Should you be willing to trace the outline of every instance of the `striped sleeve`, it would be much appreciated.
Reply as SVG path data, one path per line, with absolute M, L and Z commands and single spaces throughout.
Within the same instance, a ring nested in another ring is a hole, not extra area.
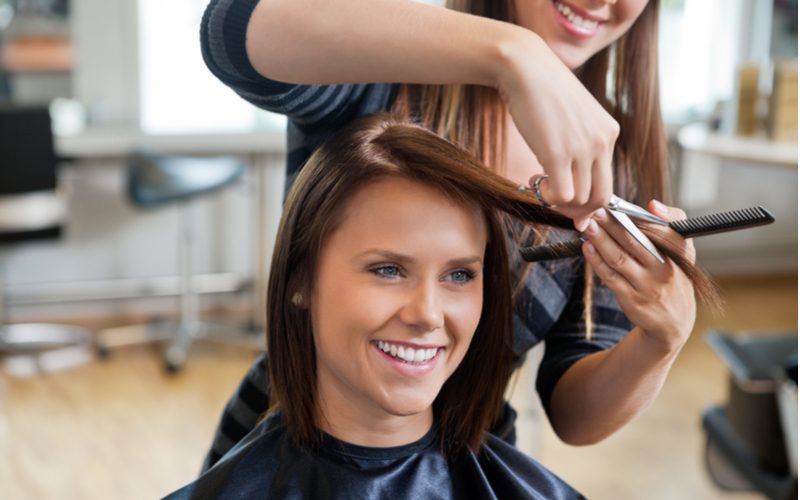
M 260 108 L 285 115 L 299 127 L 336 127 L 351 119 L 354 111 L 367 92 L 369 84 L 311 85 L 292 84 L 268 79 L 257 72 L 249 60 L 246 49 L 246 37 L 247 25 L 258 0 L 211 0 L 202 18 L 200 34 L 201 50 L 204 61 L 212 73 L 244 99 Z
M 549 414 L 550 400 L 554 387 L 566 371 L 577 361 L 590 354 L 611 348 L 623 339 L 634 326 L 624 314 L 610 289 L 600 284 L 595 284 L 592 297 L 592 311 L 594 322 L 594 330 L 591 340 L 587 340 L 584 313 L 584 297 L 585 283 L 583 277 L 583 260 L 580 258 L 581 266 L 564 311 L 545 339 L 545 353 L 537 375 L 537 390 L 544 408 Z

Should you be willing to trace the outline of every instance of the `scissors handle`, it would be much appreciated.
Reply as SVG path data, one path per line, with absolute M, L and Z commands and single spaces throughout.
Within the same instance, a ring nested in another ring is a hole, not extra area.
M 668 225 L 668 222 L 658 217 L 646 210 L 617 196 L 612 194 L 611 198 L 607 206 L 608 209 L 611 210 L 624 213 L 631 217 L 662 225 Z

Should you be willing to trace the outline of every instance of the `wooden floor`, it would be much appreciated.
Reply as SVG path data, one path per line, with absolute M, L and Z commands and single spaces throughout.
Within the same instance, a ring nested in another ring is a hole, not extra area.
M 253 360 L 252 352 L 198 346 L 184 371 L 178 376 L 165 376 L 158 353 L 149 348 L 130 348 L 116 352 L 109 361 L 96 361 L 59 373 L 22 379 L 3 374 L 0 380 L 0 499 L 140 499 L 160 497 L 195 478 L 222 407 Z M 725 368 L 704 343 L 701 333 L 711 328 L 735 330 L 784 330 L 797 328 L 797 284 L 795 276 L 764 279 L 725 280 L 721 282 L 727 298 L 727 314 L 721 318 L 711 318 L 701 311 L 694 334 L 677 362 L 660 397 L 646 414 L 599 445 L 574 449 L 559 442 L 539 416 L 523 414 L 520 447 L 533 450 L 534 456 L 590 498 L 609 499 L 675 499 L 760 498 L 750 494 L 725 495 L 716 490 L 706 477 L 702 462 L 703 436 L 700 425 L 700 413 L 707 406 L 725 399 L 727 374 Z M 515 399 L 532 393 L 532 389 L 517 383 Z

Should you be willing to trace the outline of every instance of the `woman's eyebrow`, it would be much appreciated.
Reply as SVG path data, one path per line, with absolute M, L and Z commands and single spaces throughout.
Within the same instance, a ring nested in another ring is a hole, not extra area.
M 356 257 L 360 258 L 373 255 L 381 257 L 394 262 L 403 263 L 413 262 L 415 259 L 411 256 L 384 249 L 369 249 L 358 254 Z M 468 266 L 474 264 L 482 264 L 483 258 L 477 255 L 470 256 L 455 258 L 447 261 L 447 266 Z
M 455 266 L 462 266 L 466 267 L 473 264 L 478 264 L 482 265 L 483 261 L 483 258 L 479 256 L 471 256 L 469 257 L 460 258 L 448 260 L 448 265 Z

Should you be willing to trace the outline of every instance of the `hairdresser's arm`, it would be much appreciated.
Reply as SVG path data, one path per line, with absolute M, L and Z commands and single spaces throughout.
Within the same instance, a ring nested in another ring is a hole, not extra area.
M 409 1 L 385 0 L 260 0 L 248 23 L 246 46 L 250 62 L 259 73 L 272 80 L 306 84 L 381 82 L 436 84 L 472 84 L 496 87 L 506 100 L 516 125 L 551 178 L 543 187 L 548 201 L 560 206 L 570 216 L 582 215 L 603 204 L 610 197 L 612 181 L 611 157 L 619 126 L 538 36 L 529 30 L 511 24 Z
M 553 428 L 562 441 L 574 445 L 585 445 L 597 443 L 617 431 L 648 408 L 660 391 L 669 370 L 679 350 L 666 350 L 652 342 L 642 330 L 636 327 L 620 343 L 610 349 L 589 355 L 576 362 L 561 378 L 552 393 L 549 416 Z
M 589 252 L 584 248 L 586 258 L 605 285 L 613 292 L 626 316 L 637 326 L 617 344 L 609 349 L 591 354 L 574 363 L 562 376 L 553 390 L 549 407 L 550 420 L 559 438 L 571 444 L 590 444 L 602 440 L 642 413 L 656 398 L 676 357 L 690 335 L 694 323 L 696 308 L 692 284 L 682 271 L 672 262 L 661 264 L 644 251 L 621 227 L 607 217 L 601 217 L 594 231 L 590 228 L 586 234 L 594 251 Z M 669 221 L 686 216 L 676 209 L 658 208 L 651 204 L 651 210 Z M 694 260 L 693 245 L 676 235 L 675 245 L 686 245 L 685 254 Z

